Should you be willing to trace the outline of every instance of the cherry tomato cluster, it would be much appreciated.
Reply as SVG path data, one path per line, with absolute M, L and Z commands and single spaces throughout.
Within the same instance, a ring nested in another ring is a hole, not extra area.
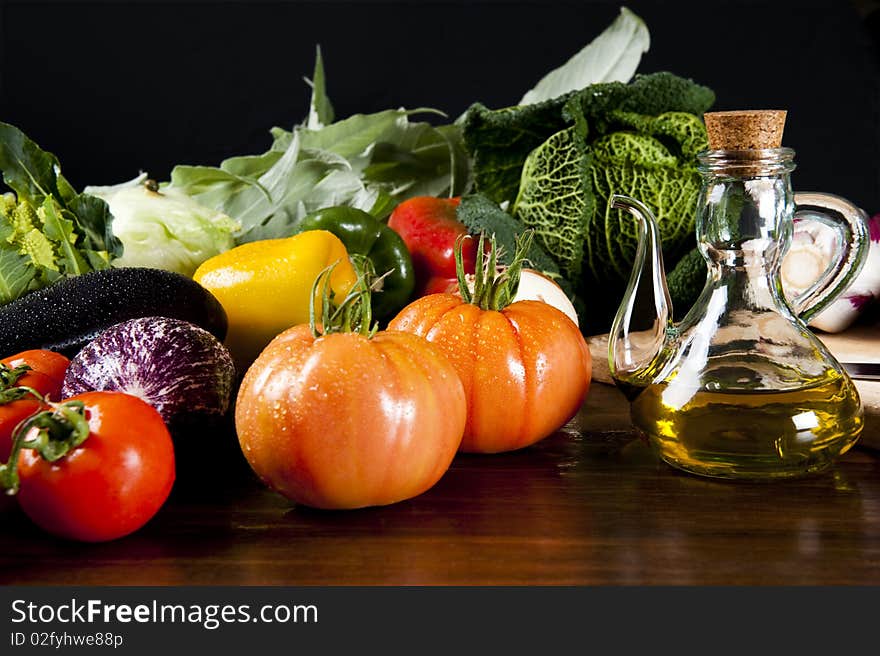
M 156 514 L 169 495 L 175 478 L 174 453 L 170 434 L 158 412 L 139 398 L 119 392 L 88 392 L 57 402 L 69 360 L 61 354 L 46 350 L 28 350 L 0 361 L 0 463 L 0 484 L 17 497 L 19 506 L 36 524 L 48 532 L 63 538 L 92 542 L 116 539 L 137 530 Z

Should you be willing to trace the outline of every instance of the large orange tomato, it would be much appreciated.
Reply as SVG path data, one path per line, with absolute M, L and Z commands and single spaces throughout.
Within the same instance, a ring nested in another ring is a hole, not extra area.
M 241 447 L 252 468 L 266 484 L 297 503 L 320 508 L 340 509 L 389 504 L 416 496 L 433 486 L 447 470 L 460 444 L 466 416 L 465 393 L 456 372 L 436 347 L 419 337 L 405 333 L 379 332 L 370 337 L 354 332 L 331 333 L 316 338 L 306 324 L 283 331 L 265 349 L 245 374 L 237 399 L 235 421 Z
M 578 411 L 588 390 L 591 378 L 591 357 L 587 346 L 576 324 L 558 309 L 540 301 L 520 301 L 512 303 L 500 310 L 484 309 L 453 294 L 435 294 L 418 299 L 402 310 L 388 325 L 388 329 L 411 332 L 424 337 L 439 347 L 455 367 L 463 383 L 469 403 L 467 424 L 461 446 L 462 451 L 488 453 L 508 451 L 528 446 L 548 436 L 564 425 Z

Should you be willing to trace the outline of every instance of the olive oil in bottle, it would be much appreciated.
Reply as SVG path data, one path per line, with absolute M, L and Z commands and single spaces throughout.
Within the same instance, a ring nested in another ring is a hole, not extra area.
M 863 424 L 863 411 L 857 391 L 849 376 L 830 369 L 826 377 L 794 390 L 735 390 L 709 391 L 701 389 L 683 399 L 675 381 L 650 384 L 635 396 L 631 408 L 633 424 L 644 433 L 661 458 L 671 465 L 694 473 L 721 478 L 784 478 L 822 471 L 830 466 L 835 458 L 848 450 L 858 440 Z

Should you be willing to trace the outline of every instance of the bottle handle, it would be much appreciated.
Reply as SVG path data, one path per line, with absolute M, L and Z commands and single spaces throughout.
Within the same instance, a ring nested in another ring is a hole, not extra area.
M 656 374 L 655 370 L 672 331 L 672 306 L 667 286 L 659 229 L 651 210 L 641 201 L 615 193 L 609 200 L 609 208 L 627 211 L 637 220 L 638 244 L 632 272 L 625 293 L 612 323 L 608 347 L 609 369 L 613 380 L 626 395 L 647 385 Z
M 867 214 L 848 200 L 832 194 L 815 192 L 796 192 L 794 199 L 796 208 L 794 215 L 795 220 L 800 216 L 810 215 L 821 220 L 836 230 L 838 234 L 839 258 L 815 283 L 798 295 L 788 300 L 792 308 L 805 324 L 832 303 L 849 285 L 859 273 L 864 265 L 870 244 Z

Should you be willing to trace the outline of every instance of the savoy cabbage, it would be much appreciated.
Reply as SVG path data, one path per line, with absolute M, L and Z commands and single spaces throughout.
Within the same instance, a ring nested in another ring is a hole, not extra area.
M 534 230 L 539 242 L 554 258 L 560 270 L 585 299 L 601 296 L 612 299 L 605 307 L 596 309 L 596 324 L 587 329 L 604 329 L 629 277 L 637 245 L 637 224 L 627 213 L 607 207 L 611 194 L 620 193 L 639 199 L 656 213 L 666 260 L 673 263 L 693 242 L 695 205 L 700 183 L 695 154 L 707 148 L 706 132 L 700 116 L 715 102 L 712 90 L 667 72 L 638 76 L 629 85 L 617 82 L 596 84 L 541 104 L 493 111 L 480 106 L 472 107 L 464 123 L 464 137 L 474 159 L 475 188 L 497 202 L 512 201 L 512 215 Z

